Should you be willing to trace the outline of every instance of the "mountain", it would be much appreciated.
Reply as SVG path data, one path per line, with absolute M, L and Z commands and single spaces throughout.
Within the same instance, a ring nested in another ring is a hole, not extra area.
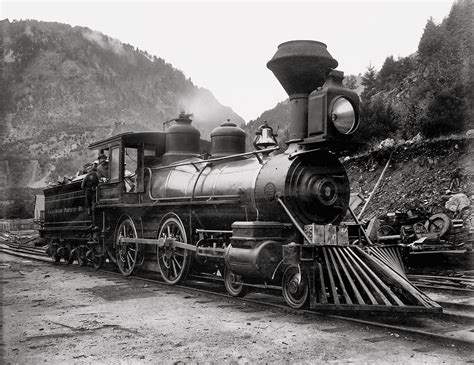
M 71 175 L 85 162 L 95 157 L 86 149 L 89 143 L 121 132 L 162 130 L 163 122 L 176 117 L 182 110 L 193 113 L 194 125 L 200 129 L 203 137 L 208 137 L 211 130 L 228 118 L 239 125 L 246 122 L 229 108 L 221 105 L 209 90 L 198 87 L 180 71 L 164 60 L 85 27 L 74 27 L 64 24 L 28 20 L 11 22 L 7 19 L 0 21 L 1 49 L 0 75 L 2 83 L 0 90 L 0 187 L 24 186 L 39 187 L 64 175 Z

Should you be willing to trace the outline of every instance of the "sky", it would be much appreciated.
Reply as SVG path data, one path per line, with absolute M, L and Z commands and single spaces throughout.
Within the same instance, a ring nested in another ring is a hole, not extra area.
M 226 1 L 212 2 L 190 1 L 114 1 L 110 0 L 94 1 L 63 0 L 59 2 L 49 2 L 38 0 L 0 0 L 0 19 L 31 19 L 57 22 L 88 27 L 162 58 L 180 70 L 198 86 L 209 89 L 223 105 L 229 106 L 248 122 L 288 97 L 266 65 L 276 51 L 279 44 L 289 40 L 300 39 L 318 40 L 326 44 L 329 52 L 339 63 L 338 69 L 347 74 L 363 74 L 370 64 L 379 70 L 387 56 L 404 57 L 415 52 L 427 21 L 431 16 L 438 24 L 447 16 L 452 5 L 453 0 L 421 1 L 400 0 L 396 1 L 298 1 Z

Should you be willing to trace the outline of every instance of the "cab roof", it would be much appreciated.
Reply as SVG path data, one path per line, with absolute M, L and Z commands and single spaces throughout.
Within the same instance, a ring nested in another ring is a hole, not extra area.
M 166 134 L 163 132 L 125 132 L 102 140 L 91 143 L 88 147 L 90 149 L 105 149 L 112 145 L 122 144 L 122 145 L 131 147 L 133 146 L 137 146 L 143 143 L 153 145 L 165 145 Z

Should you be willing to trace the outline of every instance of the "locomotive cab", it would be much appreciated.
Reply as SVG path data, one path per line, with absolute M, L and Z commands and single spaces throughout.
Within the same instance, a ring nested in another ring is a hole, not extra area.
M 165 134 L 162 132 L 142 132 L 138 133 L 125 133 L 91 144 L 88 148 L 96 150 L 108 156 L 108 166 L 106 175 L 97 188 L 97 204 L 104 205 L 124 203 L 140 203 L 140 193 L 144 193 L 145 189 L 145 166 L 151 164 L 160 162 L 165 150 Z

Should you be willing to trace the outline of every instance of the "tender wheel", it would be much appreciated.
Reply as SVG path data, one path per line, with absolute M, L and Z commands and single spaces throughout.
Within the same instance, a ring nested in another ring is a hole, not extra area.
M 58 252 L 54 252 L 52 256 L 53 263 L 55 264 L 59 264 L 61 259 L 61 257 L 56 253 Z
M 50 250 L 52 259 L 54 264 L 59 264 L 61 259 L 61 257 L 58 253 L 58 245 L 55 243 L 51 243 L 50 246 Z
M 135 226 L 133 222 L 130 218 L 125 218 L 120 224 L 117 230 L 116 235 L 115 243 L 116 247 L 116 251 L 117 265 L 122 275 L 127 276 L 131 275 L 134 270 L 136 266 L 138 253 L 138 243 L 125 243 L 121 241 L 121 238 L 137 238 L 137 232 Z
M 92 253 L 92 260 L 93 266 L 96 271 L 100 269 L 104 265 L 106 256 L 105 251 L 100 245 L 98 249 L 94 249 Z
M 69 244 L 69 243 L 65 245 L 63 253 L 64 253 L 64 257 L 63 257 L 66 264 L 69 265 L 73 263 L 74 261 L 74 255 L 72 255 L 72 251 L 71 244 Z
M 176 247 L 164 246 L 157 248 L 157 259 L 160 272 L 164 280 L 169 284 L 176 284 L 185 280 L 189 269 L 191 257 L 186 249 Z M 179 242 L 187 243 L 187 238 L 184 226 L 178 216 L 172 214 L 165 218 L 159 229 L 158 238 L 172 238 Z
M 224 283 L 226 290 L 228 294 L 234 297 L 244 297 L 248 291 L 248 287 L 244 286 L 243 280 L 241 275 L 237 275 L 226 269 L 224 273 Z
M 289 266 L 285 271 L 283 276 L 282 283 L 282 293 L 285 300 L 287 304 L 291 307 L 296 309 L 301 308 L 305 305 L 308 299 L 309 294 L 308 281 L 305 275 L 301 273 L 297 266 Z
M 84 248 L 81 246 L 76 247 L 75 256 L 80 266 L 87 266 L 87 257 L 86 257 Z

